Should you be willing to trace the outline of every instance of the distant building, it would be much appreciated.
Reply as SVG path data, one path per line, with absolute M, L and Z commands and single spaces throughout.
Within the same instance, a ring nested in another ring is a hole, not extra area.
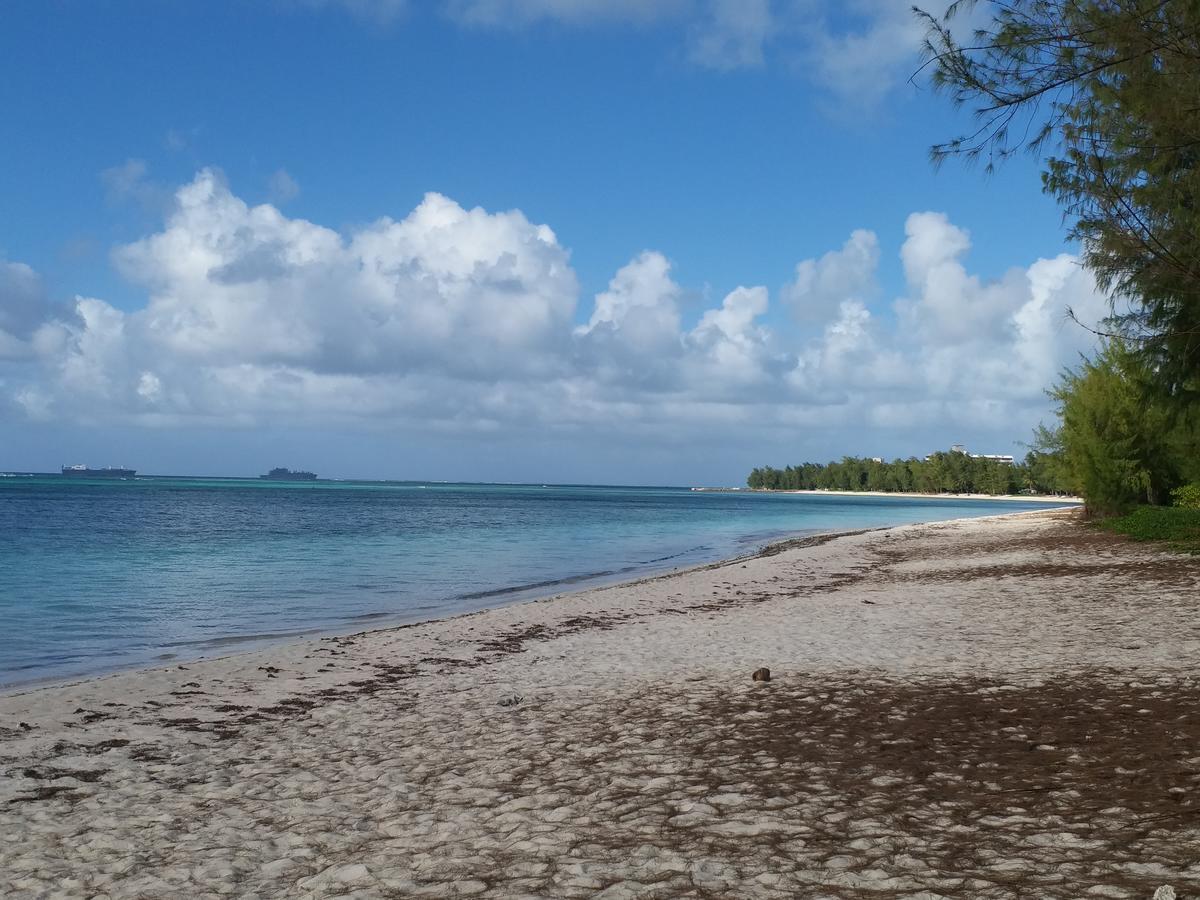
M 1012 455 L 994 454 L 971 454 L 971 458 L 982 459 L 988 459 L 1009 464 L 1013 464 L 1015 460 Z
M 950 447 L 950 452 L 959 453 L 974 459 L 983 459 L 992 460 L 1007 464 L 1014 464 L 1014 456 L 1002 454 L 974 454 L 969 452 L 963 444 L 955 444 Z M 932 455 L 927 455 L 924 459 L 929 460 Z
M 883 458 L 881 457 L 870 457 L 871 461 L 875 463 L 882 464 L 883 462 Z

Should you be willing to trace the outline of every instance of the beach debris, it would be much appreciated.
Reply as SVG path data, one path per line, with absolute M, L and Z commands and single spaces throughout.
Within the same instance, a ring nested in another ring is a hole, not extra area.
M 1158 888 L 1153 895 L 1152 900 L 1176 900 L 1177 896 L 1175 891 L 1171 885 L 1165 885 Z
M 502 707 L 514 707 L 520 704 L 523 701 L 524 697 L 516 694 L 505 697 L 498 701 L 498 705 Z
M 23 721 L 18 723 L 18 727 L 23 731 L 28 732 L 33 730 L 33 726 L 26 722 Z
M 876 602 L 868 599 L 864 599 L 863 598 L 862 603 L 868 605 L 876 605 Z
M 112 714 L 100 712 L 79 707 L 74 710 L 75 714 L 81 715 L 83 724 L 88 724 L 110 718 L 112 718 Z
M 771 682 L 771 676 L 769 668 L 761 667 L 752 672 L 752 680 L 756 682 Z

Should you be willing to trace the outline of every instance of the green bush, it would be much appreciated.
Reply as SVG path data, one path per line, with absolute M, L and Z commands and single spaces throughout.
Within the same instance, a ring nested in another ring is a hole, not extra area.
M 1197 480 L 1197 448 L 1200 444 L 1200 415 L 1154 388 L 1154 373 L 1141 357 L 1116 340 L 1109 342 L 1092 360 L 1085 360 L 1077 370 L 1067 370 L 1050 394 L 1058 402 L 1059 428 L 1040 431 L 1034 442 L 1060 455 L 1071 482 L 1078 486 L 1092 516 L 1118 515 L 1130 512 L 1139 504 L 1164 505 L 1171 501 L 1174 488 Z
M 1139 506 L 1128 514 L 1102 521 L 1099 525 L 1103 529 L 1127 536 L 1138 541 L 1152 541 L 1165 542 L 1173 549 L 1200 555 L 1200 509 L 1188 509 L 1176 507 Z
M 1174 506 L 1190 510 L 1200 510 L 1200 482 L 1196 482 L 1179 488 L 1172 493 L 1172 497 Z

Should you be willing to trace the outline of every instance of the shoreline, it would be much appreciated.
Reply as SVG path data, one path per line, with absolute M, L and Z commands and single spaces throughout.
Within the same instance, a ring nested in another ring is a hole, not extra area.
M 1190 850 L 1200 839 L 1189 790 L 1200 762 L 1200 686 L 1195 683 L 1200 623 L 1200 563 L 1079 526 L 1077 511 L 1046 510 L 803 537 L 771 544 L 754 555 L 443 619 L 376 629 L 0 696 L 0 827 L 22 839 L 0 843 L 0 893 L 10 896 L 342 895 L 623 897 L 707 894 L 774 898 L 884 892 L 986 897 L 1097 896 L 1142 900 L 1163 883 L 1191 893 L 1200 888 L 1200 870 Z M 759 666 L 772 670 L 769 684 L 750 681 Z
M 215 653 L 198 655 L 174 654 L 170 658 L 99 669 L 95 671 L 63 676 L 51 675 L 31 680 L 0 684 L 0 701 L 9 696 L 44 689 L 81 685 L 114 677 L 169 670 L 181 665 L 220 661 L 243 655 L 266 652 L 296 643 L 369 635 L 378 632 L 451 622 L 506 608 L 546 602 L 595 591 L 636 586 L 666 578 L 730 565 L 776 552 L 774 548 L 833 538 L 899 526 L 879 526 L 860 530 L 842 531 L 801 530 L 768 542 L 746 553 L 669 569 L 647 567 L 639 573 L 616 572 L 608 575 L 572 577 L 555 582 L 555 587 L 578 583 L 580 587 L 541 593 L 541 585 L 520 586 L 487 592 L 490 597 L 512 594 L 510 600 L 471 608 L 448 608 L 444 614 L 431 616 L 379 613 L 349 621 L 343 626 L 310 628 L 270 635 L 232 635 L 205 642 Z M 369 620 L 371 627 L 362 627 L 365 619 Z M 252 645 L 235 650 L 238 644 Z M 228 652 L 218 645 L 229 645 Z
M 794 549 L 818 545 L 837 538 L 908 526 L 900 525 L 838 531 L 801 531 L 766 543 L 747 553 L 662 571 L 650 569 L 626 579 L 617 573 L 610 582 L 599 576 L 594 582 L 571 590 L 528 594 L 534 587 L 517 589 L 511 601 L 421 618 L 377 614 L 371 617 L 371 627 L 363 628 L 361 620 L 357 625 L 327 629 L 317 628 L 274 635 L 231 636 L 213 641 L 228 643 L 232 649 L 212 655 L 180 656 L 150 664 L 134 663 L 126 666 L 67 676 L 50 676 L 33 680 L 0 685 L 0 701 L 7 697 L 48 689 L 79 686 L 116 677 L 177 669 L 183 664 L 216 663 L 245 655 L 263 653 L 301 643 L 365 636 L 421 626 L 446 624 L 499 610 L 554 601 L 606 590 L 636 587 L 675 577 L 724 567 Z M 917 525 L 936 525 L 963 520 L 941 520 Z M 245 643 L 258 645 L 234 650 L 235 645 Z M 979 516 L 972 519 L 985 519 L 993 516 Z
M 205 643 L 210 652 L 197 654 L 175 653 L 168 659 L 135 662 L 122 666 L 106 666 L 94 671 L 58 676 L 47 676 L 0 685 L 0 699 L 33 691 L 85 684 L 99 680 L 148 672 L 168 671 L 181 665 L 194 665 L 225 660 L 246 654 L 267 653 L 301 643 L 341 637 L 359 637 L 385 631 L 451 622 L 495 610 L 557 600 L 614 588 L 629 588 L 693 572 L 706 571 L 807 546 L 816 546 L 838 538 L 898 528 L 938 526 L 955 522 L 976 521 L 1005 516 L 1038 515 L 1039 510 L 1001 512 L 991 515 L 845 530 L 802 530 L 768 541 L 751 551 L 678 568 L 656 570 L 652 567 L 624 578 L 624 572 L 614 572 L 610 578 L 603 576 L 589 577 L 577 588 L 540 593 L 537 586 L 512 588 L 511 600 L 470 608 L 449 608 L 444 613 L 426 617 L 384 613 L 372 614 L 370 628 L 361 628 L 362 623 L 294 630 L 275 635 L 228 635 Z M 780 491 L 775 493 L 837 493 L 829 492 Z M 937 497 L 933 494 L 905 494 L 914 497 Z
M 260 645 L 209 655 L 173 658 L 148 665 L 138 664 L 95 672 L 61 677 L 49 676 L 43 679 L 0 686 L 0 715 L 5 700 L 45 691 L 82 688 L 116 679 L 138 678 L 200 667 L 236 663 L 244 659 L 281 655 L 314 644 L 351 639 L 369 639 L 376 636 L 425 627 L 447 627 L 472 618 L 560 601 L 578 600 L 612 591 L 628 590 L 776 556 L 782 553 L 817 547 L 844 538 L 917 528 L 939 528 L 965 522 L 979 522 L 1042 514 L 1041 509 L 974 517 L 835 531 L 802 532 L 768 542 L 749 552 L 667 571 L 651 572 L 563 591 L 516 598 L 509 602 L 421 618 L 381 618 L 364 628 L 361 624 L 329 629 L 320 628 L 264 637 Z M 242 638 L 235 636 L 229 639 L 231 646 L 243 642 Z M 244 641 L 258 643 L 258 637 L 246 637 Z
M 371 613 L 339 624 L 307 626 L 299 624 L 293 629 L 275 634 L 232 634 L 189 645 L 180 645 L 156 658 L 100 666 L 72 674 L 50 674 L 0 684 L 0 697 L 42 688 L 81 683 L 120 675 L 171 668 L 177 665 L 224 659 L 230 656 L 266 651 L 293 643 L 359 634 L 398 627 L 449 621 L 493 609 L 544 601 L 610 587 L 629 586 L 663 577 L 722 566 L 764 554 L 774 547 L 825 535 L 854 534 L 900 526 L 882 525 L 849 531 L 802 529 L 769 539 L 757 546 L 747 540 L 748 551 L 688 565 L 681 568 L 648 564 L 596 575 L 569 576 L 547 585 L 535 584 L 506 587 L 457 598 L 442 611 L 435 614 L 395 612 Z M 919 499 L 992 499 L 1024 501 L 1024 497 L 993 497 L 986 495 L 882 495 Z M 821 493 L 871 496 L 865 492 L 787 491 L 763 492 L 768 493 Z M 945 519 L 916 524 L 936 525 L 957 520 Z M 493 603 L 479 604 L 468 602 L 483 599 L 498 600 Z M 362 629 L 363 621 L 370 622 L 372 627 Z M 974 519 L 992 518 L 988 515 L 968 517 Z M 994 515 L 1018 515 L 1022 513 L 998 513 Z
M 1042 495 L 998 495 L 971 493 L 939 493 L 829 490 L 822 489 L 804 490 L 777 490 L 757 489 L 755 492 L 814 495 L 887 497 L 923 499 L 953 499 L 1035 502 L 1068 506 L 1074 506 L 1085 502 L 1082 497 L 1068 496 L 1061 497 Z

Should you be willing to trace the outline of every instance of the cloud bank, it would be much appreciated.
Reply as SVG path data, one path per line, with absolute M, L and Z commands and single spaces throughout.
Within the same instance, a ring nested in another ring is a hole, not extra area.
M 916 68 L 923 30 L 910 4 L 893 0 L 631 0 L 444 0 L 435 7 L 442 17 L 461 27 L 511 33 L 547 24 L 570 28 L 658 28 L 677 33 L 679 56 L 702 68 L 720 71 L 761 68 L 772 63 L 800 71 L 834 102 L 830 108 L 858 110 L 875 106 Z M 402 23 L 419 7 L 404 0 L 280 0 L 311 9 L 339 8 L 372 25 Z M 966 34 L 975 19 L 968 13 L 957 18 Z M 948 4 L 944 2 L 925 6 L 939 12 Z
M 214 172 L 206 169 L 178 190 L 161 229 L 112 253 L 116 267 L 146 297 L 139 309 L 125 310 L 85 295 L 55 305 L 32 269 L 18 262 L 0 263 L 0 418 L 158 426 L 278 424 L 406 427 L 441 432 L 714 435 L 713 428 L 794 429 L 803 426 L 916 429 L 936 424 L 1022 435 L 1046 413 L 1045 386 L 1092 341 L 1084 330 L 1064 320 L 1068 305 L 1084 320 L 1099 320 L 1107 308 L 1090 277 L 1069 254 L 1036 261 L 989 282 L 967 270 L 970 235 L 938 212 L 909 215 L 899 251 L 907 284 L 903 297 L 881 298 L 876 277 L 883 244 L 874 232 L 859 229 L 829 251 L 796 264 L 794 280 L 775 291 L 753 284 L 737 288 L 705 310 L 690 310 L 665 254 L 647 249 L 615 273 L 606 290 L 582 299 L 570 256 L 549 226 L 531 222 L 520 212 L 465 209 L 448 197 L 431 193 L 403 219 L 384 218 L 346 234 L 285 214 L 271 204 L 249 206 Z

